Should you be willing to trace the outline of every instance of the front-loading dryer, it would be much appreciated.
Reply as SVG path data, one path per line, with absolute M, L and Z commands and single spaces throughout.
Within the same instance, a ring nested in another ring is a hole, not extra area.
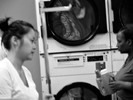
M 87 97 L 90 100 L 110 100 L 109 98 L 105 99 L 100 99 L 103 98 L 103 97 L 100 92 L 97 85 L 96 81 L 96 77 L 95 72 L 97 68 L 100 68 L 102 70 L 104 69 L 109 72 L 112 72 L 111 53 L 110 51 L 98 51 L 94 52 L 87 52 L 69 53 L 55 54 L 51 54 L 49 55 L 50 65 L 49 70 L 50 74 L 51 86 L 51 90 L 52 94 L 54 94 L 57 100 L 73 100 L 71 98 L 78 98 L 75 100 L 81 100 L 80 96 L 84 98 L 84 100 L 88 100 Z M 41 63 L 41 72 L 43 93 L 44 95 L 48 93 L 46 78 L 46 74 L 44 70 L 45 67 L 43 57 L 46 55 L 41 55 L 41 59 L 40 57 Z M 66 99 L 64 98 L 68 98 L 70 99 Z
M 45 3 L 46 7 L 55 7 L 66 6 L 70 4 L 72 5 L 72 8 L 68 11 L 46 12 L 47 33 L 48 53 L 70 52 L 80 51 L 93 50 L 99 50 L 110 49 L 110 41 L 108 29 L 109 29 L 108 20 L 109 22 L 108 15 L 108 7 L 107 0 L 62 0 L 50 0 L 52 1 L 48 2 Z M 40 41 L 40 52 L 43 53 L 43 48 L 41 40 Z M 42 35 L 41 35 L 42 37 L 44 36 Z
M 50 82 L 47 82 L 47 70 L 44 68 L 48 67 L 45 64 L 47 63 L 45 59 L 46 55 L 43 51 L 43 43 L 41 42 L 42 38 L 39 38 L 40 61 L 41 70 L 42 86 L 43 90 L 42 88 L 43 95 L 47 94 L 51 88 L 52 95 L 53 94 L 55 94 L 57 99 L 59 99 L 63 96 L 64 97 L 61 93 L 63 92 L 61 91 L 66 91 L 64 94 L 68 91 L 69 92 L 75 96 L 76 95 L 80 93 L 86 95 L 81 97 L 85 97 L 87 96 L 92 100 L 101 100 L 101 95 L 98 89 L 98 87 L 96 81 L 96 77 L 95 73 L 96 67 L 100 67 L 102 69 L 106 69 L 110 72 L 112 71 L 111 64 L 111 55 L 109 50 L 110 48 L 110 36 L 108 31 L 109 29 L 108 20 L 109 22 L 108 15 L 108 7 L 107 0 L 51 0 L 51 2 L 46 4 L 46 7 L 50 7 L 65 6 L 71 3 L 72 7 L 73 8 L 69 11 L 63 12 L 56 12 L 46 13 L 47 35 L 47 44 L 49 68 Z M 43 27 L 41 27 L 41 22 L 38 22 L 38 29 Z M 92 96 L 88 96 L 85 92 L 89 92 Z M 73 94 L 75 90 L 77 90 L 77 94 Z M 48 85 L 52 87 L 48 88 Z M 66 90 L 66 87 L 68 87 L 68 90 Z M 43 35 L 40 36 L 43 38 Z M 39 15 L 37 12 L 37 16 Z M 51 83 L 50 85 L 47 83 Z M 79 99 L 78 97 L 76 100 Z M 111 99 L 106 99 L 109 100 Z

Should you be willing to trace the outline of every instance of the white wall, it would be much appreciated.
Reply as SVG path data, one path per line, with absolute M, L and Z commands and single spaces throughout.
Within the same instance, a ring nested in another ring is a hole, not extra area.
M 36 20 L 35 4 L 35 0 L 0 0 L 0 18 L 7 17 L 12 17 L 14 19 L 18 19 L 27 21 L 34 25 L 36 27 L 37 27 Z M 40 96 L 39 100 L 42 100 L 42 92 L 41 94 L 42 90 L 41 84 L 40 69 L 39 58 L 39 54 L 38 49 L 36 53 L 34 56 L 33 60 L 31 61 L 26 62 L 25 65 L 31 72 L 33 77 L 33 79 L 35 82 L 37 87 L 37 91 L 38 91 Z

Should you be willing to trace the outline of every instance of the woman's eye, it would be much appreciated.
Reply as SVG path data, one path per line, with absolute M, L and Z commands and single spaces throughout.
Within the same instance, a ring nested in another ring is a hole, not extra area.
M 34 43 L 34 40 L 31 40 L 32 43 Z
M 36 44 L 36 40 L 31 40 L 31 42 Z

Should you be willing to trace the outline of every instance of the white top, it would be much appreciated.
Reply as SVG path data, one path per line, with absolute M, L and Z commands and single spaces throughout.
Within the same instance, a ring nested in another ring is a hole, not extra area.
M 19 75 L 17 71 L 10 61 L 6 58 L 4 58 L 4 59 L 0 61 L 0 100 L 6 99 L 21 100 L 38 100 L 38 95 L 39 97 L 37 90 L 36 92 L 36 88 L 35 83 L 34 83 L 30 72 L 26 67 L 22 66 L 23 69 L 28 83 L 29 87 L 25 86 Z

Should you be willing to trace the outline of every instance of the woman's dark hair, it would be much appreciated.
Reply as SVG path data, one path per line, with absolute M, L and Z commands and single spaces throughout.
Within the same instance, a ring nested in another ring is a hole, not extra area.
M 133 24 L 128 24 L 124 26 L 120 29 L 119 33 L 120 32 L 122 32 L 125 37 L 125 40 L 131 39 L 133 42 Z
M 7 17 L 9 18 L 7 18 L 0 20 L 0 28 L 3 33 L 2 38 L 2 43 L 3 43 L 5 48 L 8 50 L 10 50 L 11 49 L 10 40 L 12 36 L 16 36 L 17 38 L 22 39 L 22 37 L 26 34 L 32 29 L 35 31 L 36 31 L 32 25 L 30 23 L 20 20 L 13 21 L 13 22 L 9 24 L 9 20 L 12 18 Z

